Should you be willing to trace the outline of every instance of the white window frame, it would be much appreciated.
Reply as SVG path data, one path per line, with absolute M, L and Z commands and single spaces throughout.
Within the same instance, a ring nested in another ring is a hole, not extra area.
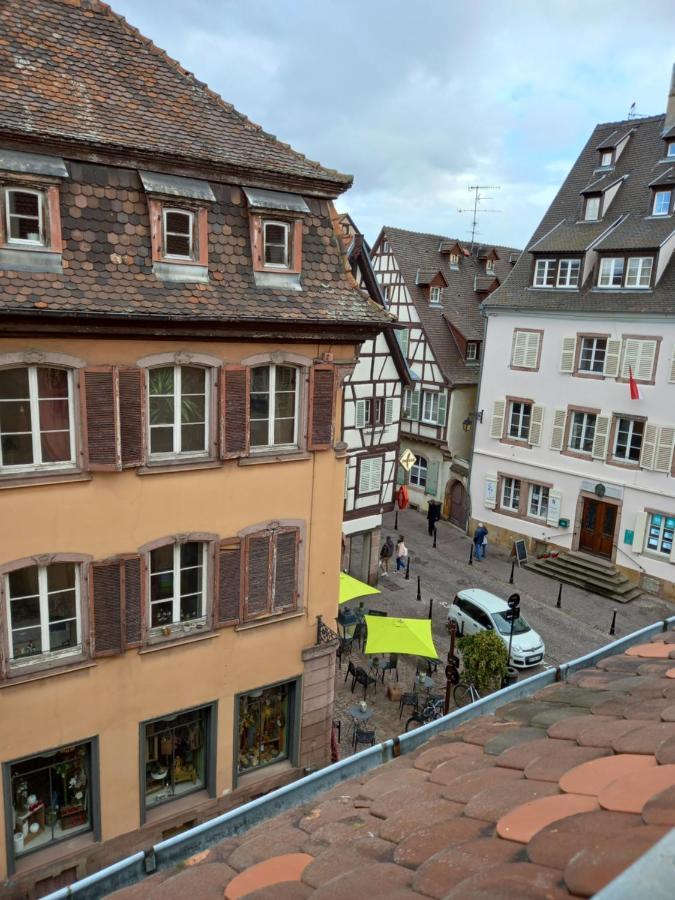
M 670 208 L 672 196 L 672 189 L 664 189 L 654 191 L 654 196 L 652 208 L 652 216 L 666 216 L 670 214 Z M 662 200 L 660 203 L 660 198 L 666 198 L 665 209 L 663 209 Z
M 586 198 L 584 205 L 584 221 L 596 221 L 601 218 L 602 196 L 600 195 L 594 195 Z M 591 210 L 595 214 L 590 214 Z
M 250 449 L 251 453 L 264 452 L 273 449 L 289 449 L 298 447 L 300 397 L 301 387 L 301 369 L 294 365 L 279 363 L 280 367 L 293 369 L 295 373 L 295 395 L 293 441 L 289 443 L 278 444 L 274 443 L 276 380 L 277 364 L 271 363 L 261 366 L 255 366 L 251 369 L 266 368 L 270 370 L 268 394 L 269 398 L 268 443 L 264 445 L 251 445 Z M 366 426 L 370 425 L 370 401 L 366 400 Z
M 194 211 L 172 207 L 163 207 L 162 211 L 163 221 L 162 247 L 164 252 L 163 259 L 193 260 L 195 258 L 194 237 Z M 188 230 L 189 248 L 189 252 L 187 255 L 181 254 L 172 254 L 167 251 L 167 236 L 171 235 L 185 238 L 185 232 L 176 232 L 168 230 L 167 221 L 167 216 L 172 213 L 182 215 L 187 217 L 189 226 Z
M 494 260 L 490 258 L 486 260 L 486 275 L 495 275 Z
M 39 366 L 11 366 L 3 367 L 0 372 L 7 369 L 28 368 L 30 413 L 31 421 L 31 434 L 33 458 L 33 462 L 29 464 L 9 465 L 4 464 L 2 458 L 2 448 L 0 442 L 0 474 L 26 472 L 59 470 L 72 468 L 76 463 L 75 414 L 73 398 L 74 389 L 73 370 L 47 364 Z M 53 462 L 43 462 L 40 435 L 39 402 L 37 372 L 38 368 L 51 368 L 60 369 L 66 372 L 68 392 L 68 417 L 70 448 L 71 454 L 69 460 Z M 7 435 L 15 432 L 6 432 Z
M 578 287 L 581 265 L 581 260 L 577 258 L 567 258 L 559 260 L 556 286 L 564 288 L 574 288 Z
M 626 288 L 639 289 L 648 289 L 651 285 L 651 279 L 654 261 L 652 256 L 644 257 L 628 257 L 625 269 L 625 276 L 624 285 Z M 635 271 L 631 274 L 631 264 L 634 264 Z
M 290 223 L 271 219 L 266 219 L 262 221 L 263 264 L 265 268 L 287 269 L 290 268 Z M 268 245 L 275 247 L 283 246 L 284 252 L 284 262 L 280 263 L 276 263 L 268 262 L 266 252 Z M 274 226 L 283 228 L 284 232 L 284 243 L 268 242 L 267 235 L 267 230 L 268 226 Z
M 647 524 L 645 534 L 645 542 L 644 546 L 646 552 L 670 559 L 672 551 L 672 546 L 673 540 L 671 537 L 671 548 L 666 550 L 661 549 L 665 530 L 672 531 L 670 528 L 666 529 L 666 523 L 668 519 L 672 519 L 674 516 L 663 513 L 648 512 Z M 650 547 L 649 543 L 651 535 L 650 533 L 652 528 L 659 528 L 658 544 L 657 548 Z M 661 525 L 652 525 L 652 520 L 654 516 L 660 516 L 662 520 Z
M 449 264 L 450 268 L 454 270 L 459 268 L 459 256 L 453 252 L 449 257 Z
M 599 337 L 582 336 L 579 350 L 578 367 L 578 371 L 594 374 L 602 375 L 604 371 L 605 363 L 607 352 L 607 338 Z M 592 342 L 592 347 L 590 359 L 590 369 L 581 365 L 584 360 L 584 342 Z M 601 349 L 604 354 L 601 367 L 598 369 L 594 368 L 596 357 L 600 350 L 597 343 L 601 341 L 605 342 L 605 347 Z
M 200 615 L 192 619 L 181 620 L 180 615 L 181 596 L 180 589 L 180 577 L 182 569 L 180 563 L 180 550 L 183 545 L 177 542 L 170 545 L 162 545 L 152 550 L 159 550 L 166 546 L 172 546 L 173 554 L 173 570 L 160 570 L 153 573 L 151 551 L 148 552 L 147 564 L 148 580 L 148 627 L 151 635 L 162 633 L 163 629 L 168 627 L 172 628 L 185 622 L 191 624 L 205 623 L 206 619 L 206 609 L 207 585 L 209 576 L 208 565 L 208 543 L 204 541 L 189 541 L 186 543 L 196 543 L 201 544 L 201 561 L 202 577 Z M 151 594 L 152 575 L 162 574 L 171 571 L 173 575 L 173 598 L 164 598 L 152 601 Z M 167 603 L 172 602 L 172 622 L 155 626 L 151 626 L 153 606 Z
M 533 483 L 529 484 L 528 499 L 528 515 L 533 518 L 545 520 L 548 518 L 549 496 L 549 487 Z
M 666 151 L 666 157 L 671 158 L 675 157 L 675 140 L 670 140 L 672 141 L 668 141 Z
M 473 341 L 468 341 L 466 347 L 466 361 L 475 361 L 478 356 L 477 349 L 478 351 L 478 346 L 477 342 Z
M 438 286 L 430 286 L 430 305 L 439 305 L 441 302 L 441 291 L 442 289 Z
M 553 287 L 555 284 L 555 279 L 557 259 L 536 259 L 533 286 L 538 287 Z
M 570 451 L 590 456 L 592 452 L 592 447 L 595 435 L 595 431 L 597 419 L 597 414 L 584 412 L 577 410 L 570 410 L 570 423 L 567 446 Z M 581 416 L 580 448 L 573 445 L 575 417 Z M 587 435 L 592 426 L 592 432 L 590 439 L 591 447 L 587 450 L 583 449 L 583 445 L 588 442 Z
M 203 365 L 159 365 L 150 367 L 146 371 L 146 394 L 147 398 L 146 409 L 148 427 L 147 431 L 148 447 L 148 457 L 153 460 L 180 458 L 208 458 L 210 454 L 211 419 L 211 374 L 209 369 Z M 183 367 L 200 369 L 204 372 L 205 394 L 205 419 L 204 423 L 205 441 L 205 449 L 200 451 L 182 451 L 181 417 L 182 397 L 182 371 Z M 152 428 L 166 428 L 168 423 L 152 426 L 150 419 L 150 381 L 151 373 L 156 369 L 172 368 L 174 374 L 172 395 L 152 395 L 165 397 L 172 396 L 174 401 L 174 419 L 172 427 L 173 449 L 170 451 L 152 452 L 151 445 Z
M 529 438 L 532 414 L 532 404 L 521 401 L 511 401 L 509 405 L 509 412 L 507 436 L 514 440 L 528 442 Z M 527 407 L 528 421 L 526 431 L 524 428 L 524 422 L 526 414 Z M 515 415 L 515 433 L 513 432 L 514 420 Z M 516 413 L 515 407 L 521 407 Z
M 521 480 L 517 478 L 507 477 L 502 478 L 502 486 L 500 502 L 501 507 L 512 512 L 520 512 L 520 496 L 522 485 Z
M 614 439 L 614 445 L 612 449 L 612 454 L 613 458 L 622 462 L 639 465 L 642 446 L 644 439 L 644 422 L 641 420 L 637 420 L 629 416 L 616 416 L 616 425 Z M 629 426 L 627 435 L 626 450 L 626 455 L 620 455 L 617 450 L 621 421 L 629 421 Z M 640 436 L 640 445 L 637 449 L 637 459 L 631 459 L 629 453 L 632 441 L 635 431 L 634 427 L 637 421 L 643 426 L 643 430 Z
M 41 191 L 22 187 L 11 187 L 6 189 L 5 194 L 6 238 L 7 244 L 32 247 L 42 247 L 46 246 L 44 215 L 45 194 Z M 10 212 L 10 196 L 16 193 L 23 193 L 32 195 L 38 197 L 38 241 L 20 238 L 15 238 L 11 237 L 11 218 L 28 218 L 25 216 Z
M 25 657 L 14 658 L 13 635 L 11 608 L 11 599 L 18 599 L 10 597 L 9 581 L 10 575 L 24 568 L 32 568 L 32 566 L 22 566 L 5 575 L 5 597 L 7 616 L 7 631 L 10 665 L 12 669 L 38 664 L 46 661 L 82 654 L 82 615 L 81 592 L 81 565 L 76 562 L 71 562 L 75 570 L 76 636 L 77 640 L 75 646 L 52 651 L 43 649 L 41 653 Z M 47 565 L 38 565 L 38 588 L 40 619 L 41 644 L 44 649 L 50 645 L 49 635 L 49 599 Z M 56 591 L 51 594 L 61 593 L 64 591 Z
M 606 168 L 611 166 L 613 162 L 613 155 L 614 155 L 612 150 L 605 150 L 601 152 L 600 165 L 601 168 Z
M 409 481 L 410 485 L 419 488 L 426 488 L 428 468 L 428 463 L 427 459 L 420 455 L 416 455 L 415 462 L 411 468 L 410 471 Z
M 598 272 L 598 279 L 597 286 L 603 288 L 618 289 L 623 286 L 626 270 L 625 260 L 623 256 L 618 257 L 605 257 L 601 258 Z M 616 283 L 617 274 L 621 279 Z
M 422 397 L 420 422 L 426 424 L 438 425 L 439 403 L 440 394 L 438 392 L 422 391 Z

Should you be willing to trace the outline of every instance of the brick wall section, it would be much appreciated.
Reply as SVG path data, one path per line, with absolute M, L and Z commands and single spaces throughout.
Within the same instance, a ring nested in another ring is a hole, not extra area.
M 304 664 L 301 727 L 299 765 L 301 769 L 306 767 L 319 768 L 330 763 L 330 746 L 333 711 L 335 668 L 337 642 L 305 649 L 302 653 Z

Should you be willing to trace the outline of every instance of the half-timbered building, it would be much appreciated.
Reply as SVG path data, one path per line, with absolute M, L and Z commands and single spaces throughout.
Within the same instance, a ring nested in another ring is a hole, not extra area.
M 397 334 L 401 348 L 410 368 L 414 384 L 404 390 L 401 432 L 401 450 L 408 448 L 415 454 L 415 463 L 408 474 L 400 467 L 396 479 L 409 485 L 411 504 L 423 508 L 430 499 L 443 503 L 443 515 L 459 527 L 465 527 L 468 508 L 468 479 L 477 388 L 483 342 L 484 324 L 480 308 L 481 302 L 507 277 L 520 251 L 500 246 L 472 246 L 451 238 L 384 227 L 373 248 L 373 263 L 388 309 L 395 314 L 401 327 Z
M 381 539 L 382 513 L 393 508 L 397 465 L 403 389 L 412 385 L 411 375 L 393 326 L 389 326 L 374 339 L 365 341 L 361 346 L 354 369 L 345 379 L 343 397 L 343 438 L 347 445 L 347 459 L 343 527 L 343 568 L 359 579 L 372 582 L 376 579 Z M 385 300 L 371 261 L 368 245 L 348 215 L 340 216 L 340 229 L 347 251 L 353 275 L 364 291 L 384 310 Z
M 333 200 L 349 188 L 352 178 L 314 163 L 254 125 L 98 0 L 5 0 L 0 6 L 0 551 L 0 894 L 4 898 L 39 896 L 268 790 L 330 761 L 336 641 L 320 621 L 332 622 L 337 605 L 346 450 L 341 440 L 341 373 L 352 368 L 360 343 L 374 338 L 391 317 L 355 285 L 337 231 Z

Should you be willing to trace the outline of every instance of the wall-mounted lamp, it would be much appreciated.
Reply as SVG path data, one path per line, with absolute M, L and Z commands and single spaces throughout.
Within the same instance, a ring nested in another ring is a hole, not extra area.
M 483 419 L 483 410 L 479 410 L 481 411 L 470 412 L 467 417 L 463 420 L 462 425 L 464 431 L 468 433 L 471 429 L 474 423 L 482 423 Z

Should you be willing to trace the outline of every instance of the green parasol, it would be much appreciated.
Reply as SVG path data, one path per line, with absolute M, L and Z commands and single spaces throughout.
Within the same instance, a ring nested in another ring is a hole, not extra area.
M 340 572 L 339 595 L 338 602 L 340 605 L 354 599 L 361 597 L 381 593 L 378 589 L 351 576 L 344 572 Z
M 367 638 L 365 653 L 369 655 L 375 654 L 396 653 L 432 658 L 439 657 L 433 642 L 430 619 L 394 618 L 365 615 L 365 620 L 367 627 Z

